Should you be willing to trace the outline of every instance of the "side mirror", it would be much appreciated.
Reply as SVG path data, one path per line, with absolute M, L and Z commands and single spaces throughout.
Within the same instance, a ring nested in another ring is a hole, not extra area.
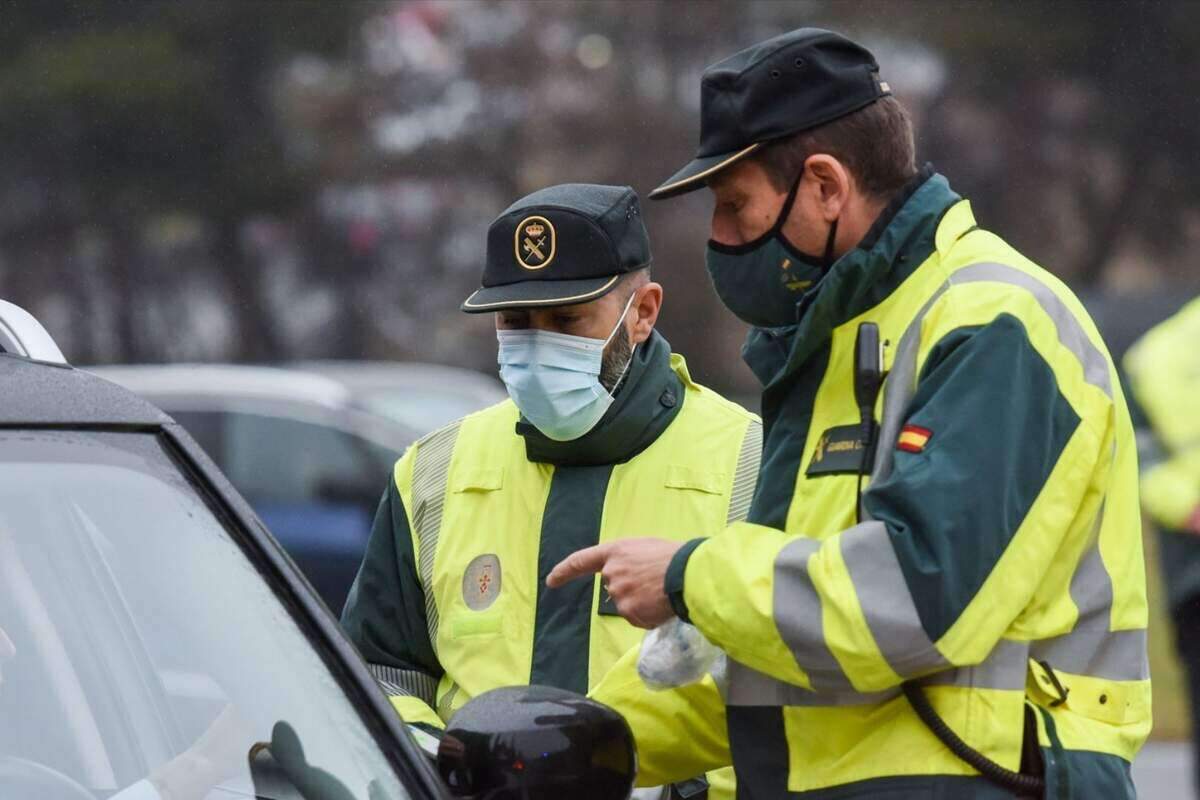
M 623 800 L 630 797 L 636 772 L 636 750 L 631 732 L 624 718 L 608 707 L 572 692 L 544 686 L 505 687 L 484 693 L 470 701 L 450 719 L 438 750 L 438 769 L 454 796 L 491 800 Z

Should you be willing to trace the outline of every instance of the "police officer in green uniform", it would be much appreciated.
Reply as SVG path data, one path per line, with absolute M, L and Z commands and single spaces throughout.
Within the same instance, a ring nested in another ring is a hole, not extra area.
M 550 590 L 544 580 L 552 566 L 575 550 L 639 530 L 657 530 L 681 542 L 699 533 L 712 534 L 745 516 L 755 484 L 762 442 L 758 418 L 693 381 L 684 361 L 654 329 L 664 291 L 650 277 L 651 253 L 636 194 L 629 186 L 565 185 L 542 189 L 514 203 L 490 225 L 482 287 L 463 302 L 463 311 L 495 315 L 500 373 L 512 399 L 464 418 L 420 440 L 399 460 L 384 492 L 364 560 L 343 612 L 343 624 L 405 721 L 437 728 L 470 698 L 495 687 L 532 682 L 586 693 L 642 637 L 639 630 L 621 618 L 598 580 Z
M 625 618 L 650 627 L 676 616 L 690 621 L 729 656 L 726 720 L 740 798 L 824 800 L 858 798 L 1133 798 L 1130 763 L 1150 730 L 1150 684 L 1146 658 L 1147 616 L 1133 430 L 1112 360 L 1086 311 L 1063 284 L 985 228 L 943 176 L 915 165 L 912 126 L 868 50 L 833 32 L 804 28 L 758 44 L 706 69 L 701 82 L 700 151 L 651 196 L 668 197 L 708 186 L 715 200 L 706 263 L 721 301 L 752 328 L 743 356 L 763 384 L 764 450 L 759 485 L 747 520 L 715 536 L 690 540 L 630 539 L 604 543 L 572 556 L 549 578 L 552 587 L 599 570 Z M 641 762 L 692 768 L 646 698 L 630 702 L 631 682 L 607 680 L 593 693 L 631 718 Z M 653 532 L 641 519 L 630 531 Z

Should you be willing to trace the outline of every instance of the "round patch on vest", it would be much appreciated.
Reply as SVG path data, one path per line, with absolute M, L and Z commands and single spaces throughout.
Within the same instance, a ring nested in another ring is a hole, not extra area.
M 496 601 L 501 589 L 501 567 L 499 559 L 495 554 L 486 554 L 475 557 L 467 566 L 463 580 L 463 597 L 468 608 L 478 611 L 488 608 Z

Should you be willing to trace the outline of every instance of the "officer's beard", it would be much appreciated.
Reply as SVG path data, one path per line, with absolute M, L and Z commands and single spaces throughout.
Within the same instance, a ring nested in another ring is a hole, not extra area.
M 619 389 L 618 382 L 624 385 L 622 378 L 628 375 L 629 364 L 633 350 L 628 329 L 622 324 L 603 353 L 599 381 L 604 388 L 611 394 L 615 395 Z

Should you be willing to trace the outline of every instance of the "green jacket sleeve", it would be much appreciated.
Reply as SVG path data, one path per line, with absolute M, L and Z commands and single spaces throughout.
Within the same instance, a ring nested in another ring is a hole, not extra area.
M 418 576 L 408 516 L 393 478 L 385 491 L 376 514 L 364 559 L 350 591 L 342 616 L 342 625 L 357 647 L 394 706 L 406 721 L 442 727 L 442 722 L 434 710 L 437 683 L 443 672 L 429 639 L 424 594 Z
M 850 686 L 859 691 L 881 691 L 915 676 L 982 662 L 1034 594 L 1082 503 L 1104 447 L 1094 419 L 1085 424 L 1062 394 L 1054 370 L 1032 344 L 1020 320 L 1003 313 L 986 325 L 956 328 L 937 339 L 926 359 L 905 419 L 913 447 L 881 442 L 880 447 L 895 447 L 892 473 L 867 490 L 864 504 L 872 520 L 820 541 L 744 522 L 697 546 L 684 566 L 684 600 L 693 623 L 737 661 L 775 678 L 820 691 Z

